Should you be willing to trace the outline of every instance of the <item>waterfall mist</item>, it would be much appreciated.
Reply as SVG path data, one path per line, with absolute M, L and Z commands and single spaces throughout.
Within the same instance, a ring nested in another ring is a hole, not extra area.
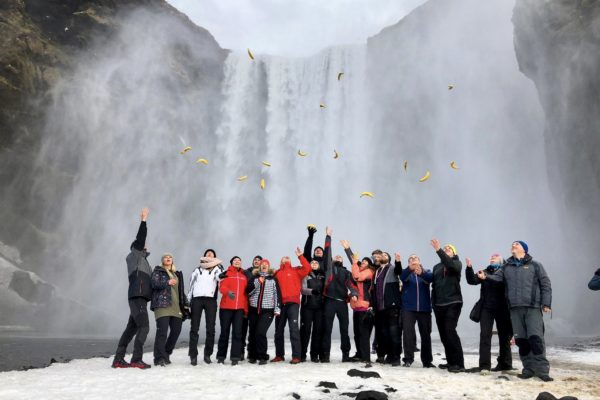
M 94 62 L 84 59 L 72 77 L 55 88 L 47 122 L 47 138 L 37 161 L 41 171 L 34 192 L 39 196 L 54 189 L 45 183 L 43 169 L 62 169 L 73 184 L 61 204 L 47 204 L 46 221 L 59 231 L 55 246 L 47 249 L 47 276 L 70 295 L 116 315 L 113 327 L 98 327 L 99 332 L 119 330 L 126 316 L 126 255 L 137 230 L 141 206 L 150 206 L 148 244 L 152 266 L 159 263 L 162 252 L 173 252 L 175 263 L 187 279 L 206 248 L 215 248 L 219 257 L 226 261 L 238 254 L 246 267 L 257 253 L 275 262 L 305 243 L 307 223 L 319 226 L 315 246 L 323 241 L 326 224 L 334 228 L 334 254 L 343 252 L 337 241 L 347 238 L 362 257 L 378 247 L 391 253 L 400 251 L 405 261 L 410 253 L 418 253 L 428 269 L 439 261 L 428 243 L 433 236 L 456 245 L 462 260 L 467 255 L 482 268 L 491 252 L 499 251 L 507 258 L 512 240 L 526 240 L 533 256 L 545 265 L 553 282 L 555 319 L 548 327 L 564 333 L 574 330 L 569 316 L 576 305 L 561 267 L 567 261 L 558 249 L 561 237 L 557 208 L 549 191 L 543 140 L 543 116 L 533 84 L 519 72 L 512 45 L 511 2 L 498 0 L 489 2 L 433 0 L 362 45 L 331 47 L 305 59 L 257 54 L 253 62 L 245 53 L 230 52 L 221 70 L 222 54 L 210 44 L 191 41 L 189 32 L 167 16 L 140 11 L 124 16 L 118 36 L 94 47 Z M 466 314 L 480 293 L 463 281 Z M 472 333 L 479 329 L 463 315 L 461 329 Z M 358 197 L 362 191 L 374 191 L 375 199 Z M 427 169 L 432 173 L 428 182 L 417 182 Z M 193 148 L 187 154 L 178 154 L 185 145 Z M 209 159 L 209 165 L 195 163 L 197 158 Z M 449 162 L 456 161 L 460 170 L 450 169 Z M 262 178 L 267 184 L 263 191 L 258 185 Z M 310 154 L 299 158 L 298 149 Z M 245 183 L 235 179 L 248 174 Z M 334 160 L 334 148 L 341 156 Z

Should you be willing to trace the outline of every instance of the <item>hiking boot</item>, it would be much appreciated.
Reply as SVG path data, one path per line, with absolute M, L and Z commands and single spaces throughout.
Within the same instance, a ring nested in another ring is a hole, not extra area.
M 151 366 L 143 361 L 139 360 L 141 361 L 136 362 L 132 362 L 129 367 L 143 369 L 147 369 L 151 368 Z
M 171 364 L 170 357 L 170 356 L 171 355 L 167 354 L 164 361 L 166 362 L 164 363 L 168 365 Z
M 232 366 L 234 366 L 238 365 L 238 360 L 232 360 L 231 363 Z
M 352 362 L 358 362 L 362 361 L 360 356 L 357 354 L 355 354 L 348 359 Z
M 266 365 L 268 362 L 268 360 L 262 359 L 258 362 L 258 365 Z
M 450 366 L 449 366 L 447 370 L 451 373 L 455 373 L 466 372 L 465 368 L 460 366 L 454 365 Z
M 405 361 L 402 365 L 403 367 L 407 367 L 407 368 L 411 367 L 412 363 L 413 362 L 408 361 Z
M 290 364 L 297 364 L 301 363 L 301 359 L 296 357 L 294 357 L 290 362 Z
M 490 370 L 493 372 L 508 371 L 513 370 L 512 366 L 506 366 L 496 365 L 495 367 Z
M 306 356 L 302 356 L 300 359 L 302 363 L 306 362 L 307 359 Z
M 112 368 L 129 368 L 132 366 L 124 360 L 122 359 L 116 359 L 116 357 L 113 361 L 112 366 Z
M 281 362 L 285 361 L 285 358 L 281 356 L 277 356 L 271 360 L 272 363 Z
M 257 360 L 253 358 L 248 358 L 248 362 L 251 364 L 256 364 Z
M 158 359 L 160 360 L 156 360 L 154 363 L 155 366 L 159 366 L 164 367 L 167 365 L 165 360 L 163 359 Z
M 192 366 L 196 366 L 197 364 L 197 356 L 192 356 L 194 357 L 190 357 L 190 362 Z
M 387 360 L 387 364 L 388 362 L 392 367 L 396 367 L 401 366 L 401 362 L 400 358 L 396 359 L 393 359 Z
M 218 364 L 225 364 L 224 359 L 218 358 L 217 361 Z
M 326 356 L 321 356 L 320 359 L 320 363 L 330 363 L 330 359 L 329 355 L 324 355 Z
M 548 375 L 542 375 L 538 377 L 540 378 L 540 379 L 545 382 L 551 382 L 555 380 Z
M 319 357 L 317 356 L 311 356 L 310 358 L 311 362 L 315 363 L 319 363 Z
M 370 361 L 367 361 L 363 368 L 372 368 L 372 365 Z
M 212 364 L 210 363 L 212 362 L 210 356 L 206 355 L 204 357 L 204 363 L 208 364 Z
M 517 377 L 521 379 L 529 379 L 533 377 L 534 377 L 534 373 L 530 370 L 526 369 L 524 369 L 521 374 L 518 374 Z
M 376 363 L 383 364 L 385 364 L 385 358 L 383 357 L 379 357 L 376 359 Z
M 349 355 L 349 353 L 343 353 L 342 362 L 350 362 L 352 361 Z
M 432 363 L 427 363 L 429 364 L 425 364 L 424 363 L 423 368 L 436 368 L 436 366 Z
M 447 363 L 445 364 L 440 364 L 437 366 L 441 369 L 448 369 L 449 365 Z

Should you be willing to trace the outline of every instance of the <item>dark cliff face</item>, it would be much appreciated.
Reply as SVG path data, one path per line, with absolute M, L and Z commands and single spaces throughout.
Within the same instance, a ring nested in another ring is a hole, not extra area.
M 25 267 L 38 272 L 43 270 L 42 248 L 48 249 L 61 240 L 55 237 L 54 222 L 60 218 L 62 201 L 76 178 L 78 163 L 43 165 L 34 163 L 46 139 L 55 133 L 46 129 L 49 118 L 57 118 L 56 87 L 68 85 L 82 64 L 93 65 L 106 58 L 107 48 L 120 50 L 119 40 L 125 40 L 121 33 L 130 19 L 143 14 L 144 24 L 150 24 L 149 29 L 164 30 L 164 36 L 170 35 L 171 48 L 164 56 L 163 62 L 172 72 L 168 83 L 176 91 L 185 88 L 185 93 L 175 99 L 178 105 L 197 104 L 201 97 L 201 114 L 208 115 L 207 130 L 216 121 L 220 104 L 220 88 L 224 60 L 227 54 L 207 31 L 193 24 L 189 19 L 162 0 L 97 0 L 93 1 L 23 0 L 5 0 L 0 3 L 0 186 L 3 190 L 0 194 L 0 240 L 21 250 Z
M 590 248 L 597 247 L 600 216 L 600 2 L 589 0 L 572 1 L 560 0 L 549 1 L 517 0 L 513 14 L 515 50 L 521 71 L 535 83 L 546 118 L 544 133 L 549 175 L 555 195 L 564 206 L 565 226 L 573 240 Z

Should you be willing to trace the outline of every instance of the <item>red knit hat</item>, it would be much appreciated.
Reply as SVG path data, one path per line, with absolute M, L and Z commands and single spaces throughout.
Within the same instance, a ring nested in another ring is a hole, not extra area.
M 270 261 L 267 259 L 263 259 L 261 260 L 259 265 L 264 265 L 262 264 L 266 263 L 270 269 Z

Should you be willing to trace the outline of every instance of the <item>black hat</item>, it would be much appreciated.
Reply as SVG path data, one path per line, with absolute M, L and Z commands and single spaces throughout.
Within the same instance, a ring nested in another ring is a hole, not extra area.
M 212 249 L 208 248 L 210 249 L 206 249 L 204 253 L 204 257 L 206 257 L 206 256 L 209 251 L 213 253 L 215 258 L 216 256 L 216 252 Z
M 233 265 L 233 261 L 236 259 L 240 259 L 241 262 L 241 258 L 239 256 L 235 256 L 231 258 L 230 261 L 230 265 Z

